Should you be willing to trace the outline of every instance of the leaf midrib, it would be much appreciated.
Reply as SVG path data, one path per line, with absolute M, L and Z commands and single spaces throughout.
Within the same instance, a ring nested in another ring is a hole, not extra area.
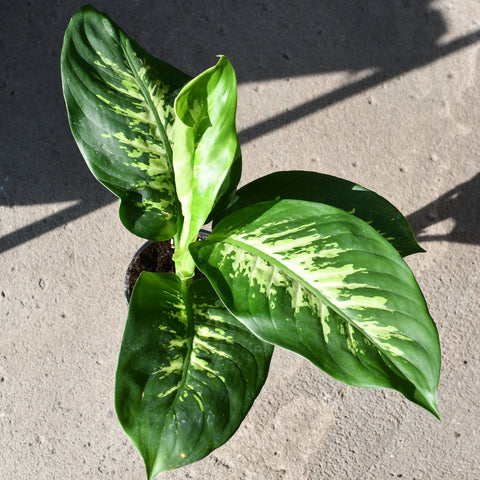
M 318 291 L 312 288 L 293 271 L 280 261 L 255 247 L 243 241 L 231 237 L 227 237 L 223 242 L 238 247 L 267 261 L 271 264 L 275 266 L 295 280 L 307 290 L 311 294 L 319 297 L 321 301 L 335 312 L 348 323 L 351 327 L 360 332 L 368 340 L 374 345 L 381 354 L 386 356 L 399 370 L 403 374 L 401 366 L 397 365 L 396 359 L 381 347 L 376 340 L 369 335 L 347 315 L 327 299 Z M 424 388 L 416 387 L 424 395 L 429 393 Z M 406 361 L 412 365 L 410 361 Z
M 376 340 L 372 338 L 367 334 L 347 315 L 324 296 L 317 290 L 313 288 L 282 262 L 255 247 L 245 242 L 228 236 L 223 242 L 238 247 L 267 261 L 271 264 L 275 266 L 295 280 L 311 294 L 320 298 L 320 300 L 341 317 L 347 321 L 349 325 L 358 330 L 373 344 L 381 351 L 383 352 L 393 361 L 388 354 L 388 352 L 384 352 L 382 348 L 377 344 Z
M 141 90 L 147 105 L 154 117 L 156 126 L 160 135 L 165 151 L 172 179 L 174 178 L 173 161 L 173 154 L 171 146 L 167 136 L 165 128 L 159 116 L 158 112 L 148 91 L 147 87 L 138 74 L 134 64 L 131 52 L 130 53 L 131 45 L 129 39 L 125 39 L 125 44 L 121 41 L 120 46 L 137 83 Z
M 187 335 L 187 351 L 186 351 L 184 363 L 182 371 L 182 376 L 180 380 L 179 385 L 174 398 L 169 408 L 173 409 L 177 403 L 186 386 L 188 374 L 190 367 L 193 350 L 193 346 L 195 334 L 195 325 L 192 306 L 190 300 L 190 295 L 188 291 L 188 286 L 190 282 L 182 279 L 180 279 L 181 284 L 179 292 L 186 310 L 187 328 L 186 337 Z

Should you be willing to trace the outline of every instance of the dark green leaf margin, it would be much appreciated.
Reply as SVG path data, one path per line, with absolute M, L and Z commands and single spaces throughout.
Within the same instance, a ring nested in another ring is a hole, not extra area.
M 197 280 L 186 286 L 176 275 L 143 272 L 136 284 L 131 299 L 128 317 L 120 354 L 116 379 L 116 409 L 121 424 L 143 456 L 150 479 L 162 472 L 197 461 L 225 442 L 238 428 L 266 380 L 273 347 L 257 338 L 228 312 L 206 279 Z

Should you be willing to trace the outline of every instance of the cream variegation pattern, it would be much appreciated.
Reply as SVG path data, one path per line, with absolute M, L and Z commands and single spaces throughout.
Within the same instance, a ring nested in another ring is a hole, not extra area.
M 209 238 L 191 247 L 192 254 L 197 264 L 210 280 L 231 312 L 261 338 L 299 353 L 337 379 L 356 386 L 395 388 L 412 400 L 437 414 L 436 399 L 440 361 L 440 353 L 436 328 L 430 317 L 423 297 L 410 269 L 391 245 L 377 232 L 361 220 L 335 207 L 297 200 L 284 200 L 258 204 L 235 212 L 218 224 Z
M 173 168 L 172 140 L 175 120 L 174 100 L 184 84 L 191 80 L 188 76 L 148 54 L 105 15 L 101 14 L 89 5 L 80 9 L 72 19 L 66 32 L 62 53 L 62 77 L 64 94 L 72 132 L 87 163 L 97 179 L 121 199 L 120 216 L 126 227 L 137 235 L 154 240 L 172 238 L 177 230 L 179 208 L 176 195 Z
M 229 313 L 206 279 L 186 283 L 174 274 L 143 273 L 137 282 L 132 297 L 118 366 L 116 386 L 116 409 L 123 427 L 144 457 L 149 477 L 153 478 L 162 471 L 178 467 L 198 460 L 226 441 L 239 426 L 266 379 L 273 347 L 258 339 Z

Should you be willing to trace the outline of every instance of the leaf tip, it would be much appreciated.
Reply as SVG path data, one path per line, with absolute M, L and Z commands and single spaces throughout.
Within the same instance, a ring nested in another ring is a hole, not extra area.
M 436 400 L 435 403 L 430 406 L 432 407 L 428 410 L 442 423 L 442 421 L 438 407 Z
M 159 473 L 154 472 L 152 466 L 145 463 L 145 465 L 147 477 L 148 480 L 153 480 L 162 472 L 157 472 Z
M 424 393 L 422 401 L 418 402 L 418 404 L 434 415 L 441 423 L 441 418 L 438 406 L 437 395 L 436 391 L 433 392 L 428 394 L 429 395 L 425 394 Z

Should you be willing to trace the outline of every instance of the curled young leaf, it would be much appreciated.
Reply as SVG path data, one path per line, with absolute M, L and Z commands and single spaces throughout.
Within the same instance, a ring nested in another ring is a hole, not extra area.
M 229 195 L 236 187 L 239 171 L 240 153 L 235 125 L 236 102 L 237 98 L 235 73 L 228 59 L 222 56 L 216 65 L 195 78 L 182 89 L 175 102 L 176 120 L 173 151 L 175 178 L 177 194 L 182 207 L 183 221 L 181 237 L 176 246 L 176 258 L 180 266 L 180 273 L 193 274 L 193 270 L 182 272 L 182 255 L 189 257 L 188 244 L 195 240 L 199 230 L 204 224 L 218 197 Z M 193 269 L 193 263 L 189 266 Z

